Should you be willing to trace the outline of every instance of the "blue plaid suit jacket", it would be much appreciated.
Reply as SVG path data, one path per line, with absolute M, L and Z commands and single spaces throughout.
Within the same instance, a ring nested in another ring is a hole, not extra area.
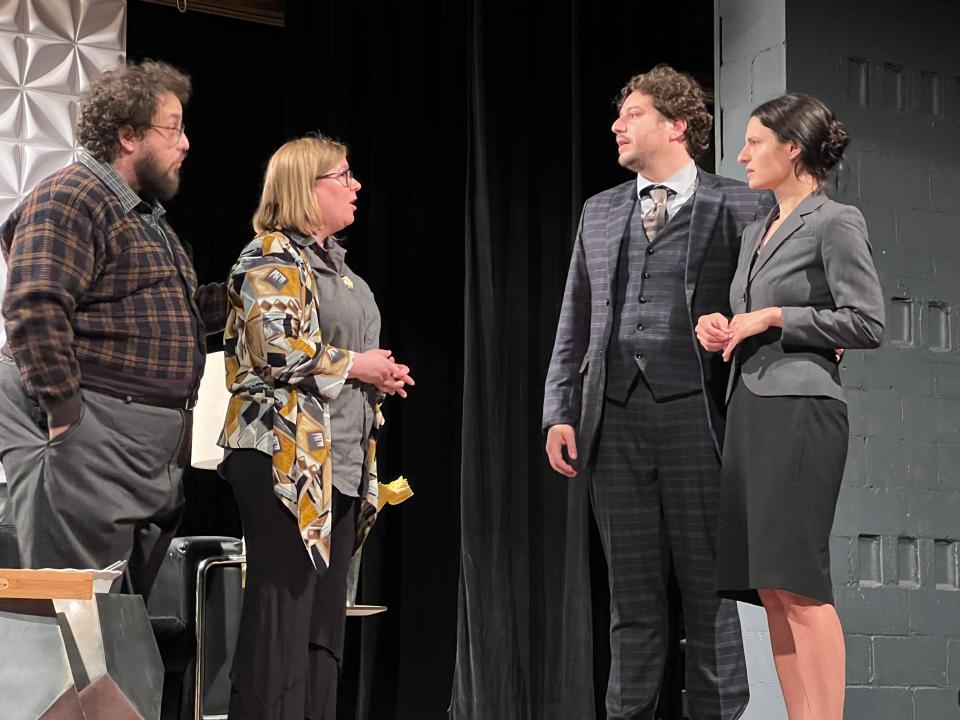
M 636 179 L 631 180 L 589 198 L 584 205 L 572 253 L 552 356 L 546 378 L 542 424 L 544 430 L 555 424 L 571 424 L 577 429 L 578 464 L 584 468 L 589 461 L 601 415 L 606 377 L 606 353 L 611 333 L 619 251 L 636 193 Z M 737 265 L 742 230 L 748 223 L 766 215 L 776 202 L 771 193 L 751 190 L 743 183 L 699 170 L 699 183 L 693 202 L 685 276 L 685 292 L 690 319 L 690 341 L 700 357 L 705 405 L 718 454 L 722 446 L 724 398 L 729 371 L 718 354 L 701 350 L 694 333 L 695 322 L 700 315 L 717 312 L 730 316 L 729 287 Z

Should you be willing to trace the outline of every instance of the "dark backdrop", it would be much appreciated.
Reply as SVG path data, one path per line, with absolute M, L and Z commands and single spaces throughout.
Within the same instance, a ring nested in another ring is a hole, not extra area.
M 616 9 L 578 0 L 534 0 L 509 7 L 480 0 L 356 3 L 288 0 L 286 28 L 275 28 L 138 2 L 129 3 L 128 55 L 171 61 L 194 76 L 195 94 L 186 115 L 191 146 L 180 195 L 167 206 L 175 229 L 194 246 L 201 281 L 222 279 L 251 232 L 249 226 L 266 157 L 285 139 L 317 128 L 350 144 L 351 164 L 362 184 L 358 217 L 348 234 L 349 261 L 374 289 L 383 315 L 383 344 L 411 366 L 418 384 L 407 400 L 388 400 L 380 458 L 381 480 L 405 473 L 417 493 L 405 506 L 384 511 L 366 545 L 360 600 L 388 604 L 385 616 L 349 621 L 347 665 L 341 695 L 341 718 L 424 720 L 444 717 L 492 719 L 589 717 L 602 699 L 606 670 L 606 587 L 602 556 L 593 544 L 583 481 L 569 482 L 549 472 L 543 456 L 539 419 L 542 390 L 573 234 L 583 199 L 630 176 L 615 164 L 612 100 L 627 77 L 663 60 L 709 80 L 713 74 L 712 1 L 696 0 L 683 8 L 627 2 Z M 189 512 L 183 533 L 240 533 L 230 493 L 213 473 L 193 472 L 188 479 Z M 600 681 L 595 696 L 590 663 Z

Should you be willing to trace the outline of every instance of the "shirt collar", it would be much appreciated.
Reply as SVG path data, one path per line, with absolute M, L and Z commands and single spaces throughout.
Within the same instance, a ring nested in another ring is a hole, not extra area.
M 697 170 L 694 160 L 689 160 L 691 161 L 669 178 L 664 181 L 656 183 L 647 179 L 642 175 L 638 173 L 637 182 L 637 193 L 639 197 L 645 188 L 651 185 L 659 185 L 664 186 L 674 191 L 677 196 L 682 196 L 687 193 L 697 180 Z
M 345 258 L 346 250 L 335 236 L 328 236 L 323 246 L 312 236 L 306 235 L 299 231 L 291 229 L 283 231 L 291 241 L 303 248 L 319 255 L 326 253 L 340 264 Z
M 120 202 L 124 212 L 128 213 L 142 204 L 148 207 L 150 213 L 157 217 L 161 216 L 166 212 L 161 204 L 155 200 L 150 204 L 143 200 L 116 171 L 110 164 L 104 163 L 91 156 L 87 151 L 81 150 L 78 154 L 78 161 L 92 171 L 116 196 Z

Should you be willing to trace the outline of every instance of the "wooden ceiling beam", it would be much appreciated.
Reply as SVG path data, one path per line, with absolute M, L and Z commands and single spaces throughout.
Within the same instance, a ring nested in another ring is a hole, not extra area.
M 284 26 L 284 0 L 140 0 L 145 2 L 178 8 L 183 12 L 199 12 L 218 15 L 276 26 Z

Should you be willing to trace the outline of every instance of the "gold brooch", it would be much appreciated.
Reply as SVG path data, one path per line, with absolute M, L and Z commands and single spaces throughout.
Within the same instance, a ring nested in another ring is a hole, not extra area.
M 345 275 L 341 275 L 341 279 L 343 283 L 347 288 L 352 290 L 354 286 L 353 281 L 349 277 Z

